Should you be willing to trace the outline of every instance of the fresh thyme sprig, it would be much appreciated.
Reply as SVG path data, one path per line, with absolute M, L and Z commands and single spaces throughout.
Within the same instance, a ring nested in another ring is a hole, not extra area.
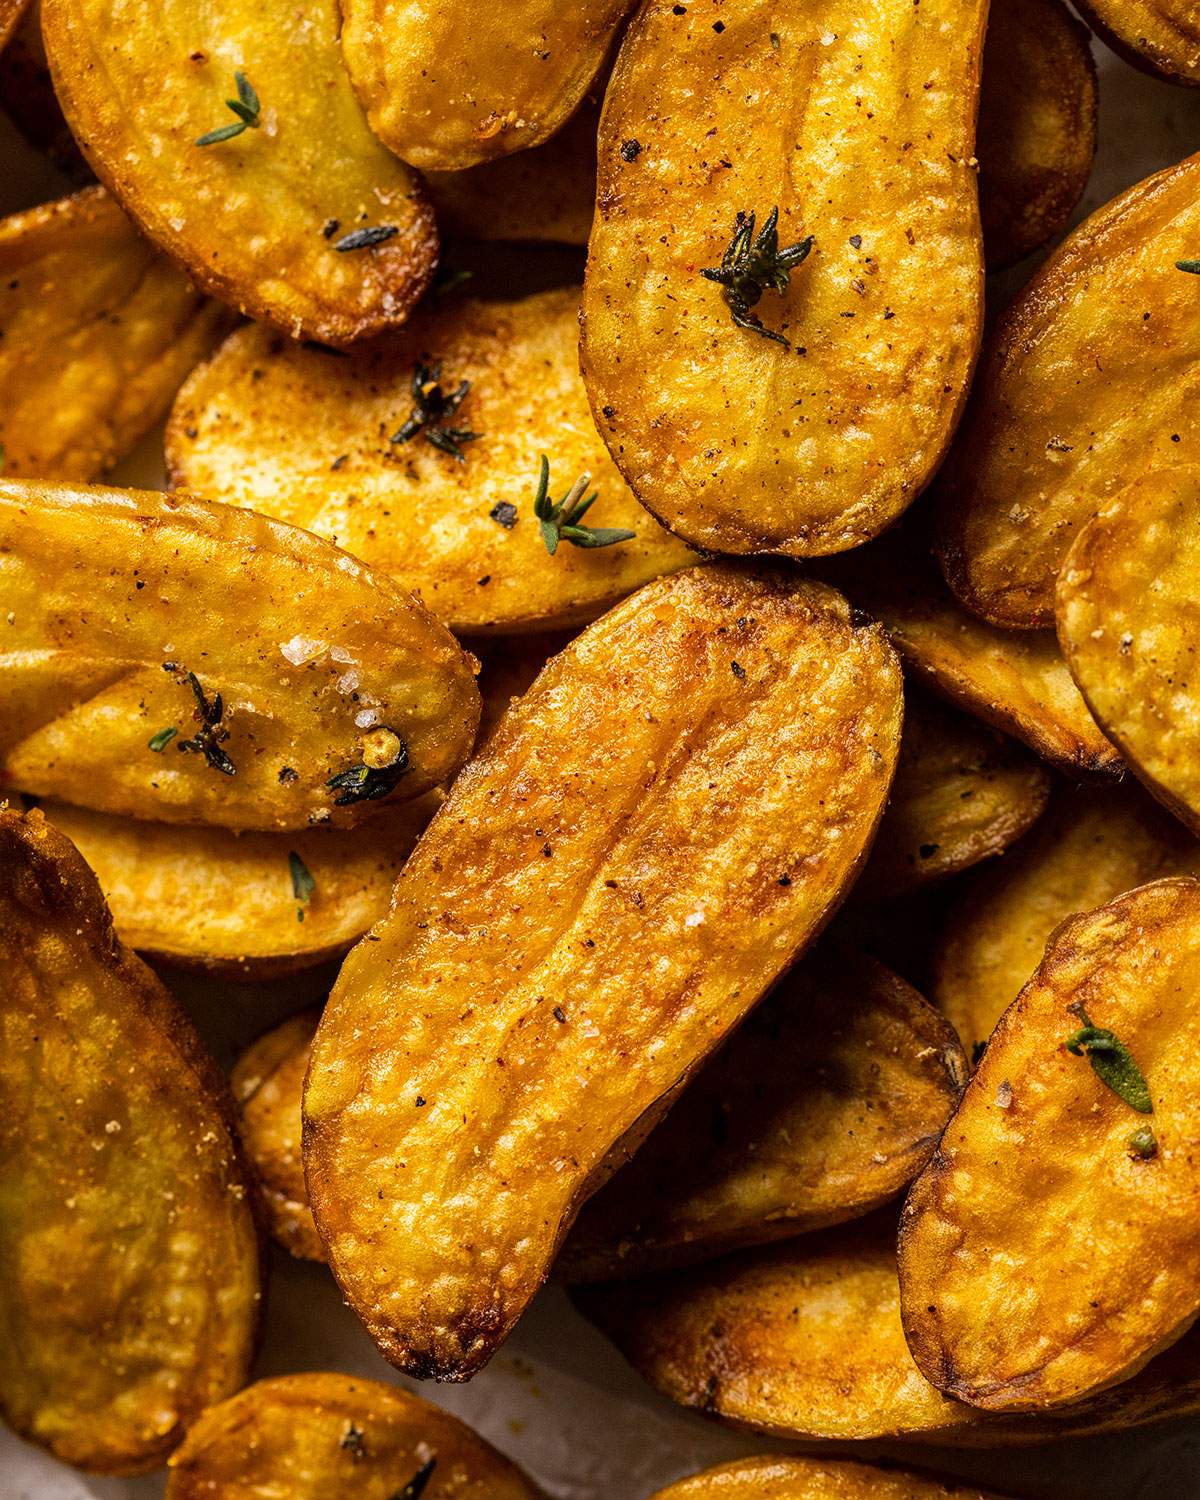
M 1134 1110 L 1143 1114 L 1153 1114 L 1153 1106 L 1149 1085 L 1129 1050 L 1111 1030 L 1095 1026 L 1081 1006 L 1073 1006 L 1074 1010 L 1084 1025 L 1063 1043 L 1067 1050 L 1077 1056 L 1086 1056 L 1096 1074 L 1104 1084 Z
M 764 326 L 758 316 L 751 311 L 768 289 L 783 295 L 789 284 L 790 272 L 807 258 L 814 243 L 813 235 L 783 249 L 779 247 L 777 230 L 778 206 L 771 210 L 759 234 L 755 234 L 756 214 L 738 211 L 733 236 L 718 268 L 702 268 L 699 274 L 722 285 L 723 296 L 735 325 L 788 347 L 790 343 L 785 336 Z
M 292 850 L 288 855 L 288 864 L 294 898 L 297 902 L 297 920 L 302 923 L 305 919 L 305 909 L 315 889 L 316 883 L 301 856 Z
M 234 74 L 238 98 L 226 100 L 226 105 L 237 117 L 236 121 L 208 132 L 197 139 L 195 145 L 205 147 L 235 138 L 248 129 L 258 129 L 261 123 L 261 107 L 258 95 L 243 73 L 239 70 Z
M 446 392 L 440 383 L 441 365 L 439 361 L 431 367 L 419 362 L 415 367 L 411 382 L 413 410 L 404 423 L 388 440 L 392 443 L 406 443 L 420 432 L 431 445 L 462 463 L 466 460 L 460 444 L 479 439 L 481 434 L 466 428 L 444 425 L 457 410 L 471 389 L 471 381 L 463 380 L 452 392 Z
M 347 805 L 366 800 L 378 800 L 389 795 L 409 768 L 409 753 L 407 744 L 395 731 L 379 725 L 363 741 L 363 762 L 335 774 L 326 783 L 327 787 L 338 792 L 334 805 Z
M 229 777 L 236 774 L 236 767 L 226 752 L 220 747 L 229 737 L 229 730 L 222 725 L 224 706 L 221 694 L 216 694 L 210 703 L 195 673 L 188 670 L 185 676 L 194 696 L 200 727 L 192 737 L 177 742 L 178 751 L 201 754 L 210 767 Z
M 552 501 L 548 496 L 549 473 L 549 459 L 542 454 L 538 484 L 533 507 L 547 551 L 553 556 L 561 539 L 581 548 L 597 548 L 610 546 L 635 538 L 636 532 L 615 528 L 594 528 L 582 524 L 582 518 L 599 497 L 596 491 L 584 498 L 591 476 L 584 472 L 560 501 Z

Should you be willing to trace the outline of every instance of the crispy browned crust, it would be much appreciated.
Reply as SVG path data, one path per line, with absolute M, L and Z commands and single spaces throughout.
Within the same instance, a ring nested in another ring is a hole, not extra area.
M 1144 71 L 1173 83 L 1194 86 L 1200 83 L 1200 32 L 1194 8 L 1185 0 L 1079 0 L 1079 9 L 1096 35 L 1128 62 Z
M 651 1500 L 1000 1500 L 996 1495 L 909 1470 L 816 1458 L 773 1456 L 738 1459 L 684 1479 L 657 1493 Z

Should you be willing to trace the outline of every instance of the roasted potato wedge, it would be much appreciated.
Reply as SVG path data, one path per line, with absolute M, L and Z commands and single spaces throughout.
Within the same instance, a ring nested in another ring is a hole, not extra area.
M 973 148 L 985 3 L 893 0 L 867 14 L 855 0 L 778 6 L 717 0 L 700 8 L 648 0 L 628 30 L 608 89 L 599 140 L 598 198 L 584 289 L 581 361 L 596 421 L 631 488 L 663 524 L 697 546 L 721 552 L 817 555 L 848 549 L 883 531 L 921 492 L 949 442 L 966 393 L 981 329 L 982 259 Z M 704 279 L 702 266 L 736 278 L 732 287 Z
M 971 1486 L 962 1486 L 911 1472 L 852 1463 L 848 1461 L 776 1456 L 739 1459 L 681 1480 L 659 1492 L 651 1500 L 998 1500 Z
M 950 1027 L 910 986 L 875 961 L 835 949 L 823 951 L 796 969 L 705 1066 L 629 1164 L 584 1205 L 559 1258 L 557 1271 L 569 1280 L 596 1281 L 709 1258 L 733 1247 L 771 1241 L 857 1217 L 895 1196 L 925 1164 L 958 1097 L 967 1065 Z
M 25 8 L 0 55 L 0 108 L 26 140 L 49 158 L 70 181 L 83 185 L 94 180 L 67 126 L 54 92 L 41 35 L 40 4 L 36 0 Z
M 1150 792 L 1200 836 L 1200 674 L 1195 671 L 1200 628 L 1200 466 L 1185 465 L 1146 474 L 1133 482 L 1078 534 L 1059 576 L 1056 605 L 1059 637 L 1070 670 L 1095 716 Z
M 91 480 L 122 457 L 163 414 L 186 374 L 217 342 L 233 321 L 227 311 L 194 291 L 187 279 L 145 241 L 105 191 L 99 187 L 0 220 L 0 433 L 5 475 Z
M 576 361 L 578 293 L 568 287 L 505 303 L 457 299 L 420 313 L 402 335 L 341 359 L 296 347 L 262 327 L 239 330 L 187 384 L 175 405 L 166 442 L 173 481 L 216 498 L 235 499 L 326 536 L 413 591 L 457 632 L 519 631 L 581 623 L 649 579 L 697 560 L 685 546 L 660 528 L 630 494 L 592 424 Z M 561 543 L 551 556 L 533 509 L 541 453 L 549 456 L 555 499 L 586 472 L 600 495 L 587 523 L 634 530 L 634 539 L 598 548 Z M 407 443 L 391 441 L 414 409 L 414 372 L 441 368 L 446 392 L 470 384 L 459 414 L 447 419 L 479 433 L 461 446 L 462 461 L 418 433 Z
M 987 1040 L 1000 1016 L 1035 971 L 1051 932 L 1072 913 L 1091 909 L 1130 889 L 1168 875 L 1200 874 L 1200 843 L 1128 781 L 1122 787 L 1063 789 L 1054 795 L 1047 813 L 1030 835 L 996 864 L 980 872 L 949 907 L 933 962 L 933 997 L 955 1027 L 966 1048 L 973 1049 Z
M 30 0 L 0 0 L 0 50 L 4 47 L 12 35 L 20 20 Z
M 242 510 L 182 496 L 0 480 L 0 551 L 5 555 L 6 669 L 0 676 L 0 786 L 156 821 L 206 823 L 226 828 L 301 829 L 316 822 L 347 826 L 377 808 L 383 795 L 408 801 L 447 779 L 470 751 L 480 713 L 471 660 L 420 604 L 322 539 Z
M 166 1500 L 254 1500 L 271 1493 L 292 1500 L 322 1500 L 353 1495 L 365 1500 L 466 1500 L 540 1500 L 541 1492 L 507 1459 L 454 1416 L 408 1392 L 373 1380 L 333 1373 L 303 1373 L 262 1380 L 206 1412 L 171 1459 Z
M 301 0 L 295 5 L 164 0 L 149 25 L 141 0 L 43 0 L 43 33 L 58 100 L 87 160 L 145 233 L 204 289 L 248 315 L 275 323 L 293 336 L 340 344 L 401 324 L 432 278 L 438 255 L 434 220 L 420 177 L 374 138 L 349 83 L 338 46 L 340 22 L 336 0 Z
M 1097 34 L 1127 60 L 1171 82 L 1194 85 L 1200 84 L 1200 19 L 1190 0 L 1081 0 L 1080 10 Z
M 1143 886 L 1091 912 L 1070 918 L 1054 932 L 1038 970 L 1000 1021 L 934 1157 L 911 1189 L 902 1215 L 899 1250 L 902 1316 L 909 1347 L 925 1378 L 950 1395 L 987 1410 L 1040 1410 L 1076 1401 L 1134 1374 L 1159 1350 L 1184 1333 L 1200 1311 L 1200 1241 L 1194 1209 L 1200 1182 L 1195 1146 L 1200 1130 L 1200 1096 L 1194 1076 L 1200 1031 L 1193 1002 L 1200 983 L 1200 881 L 1178 877 Z
M 608 613 L 550 662 L 458 781 L 400 876 L 389 915 L 347 958 L 317 1034 L 304 1097 L 304 1162 L 314 1213 L 343 1292 L 389 1360 L 419 1377 L 466 1378 L 487 1361 L 539 1286 L 580 1204 L 644 1138 L 679 1088 L 826 921 L 860 866 L 893 776 L 903 701 L 897 663 L 878 626 L 854 624 L 844 598 L 819 583 L 716 565 L 659 580 Z
M 1200 283 L 1175 263 L 1200 254 L 1200 158 L 1198 154 L 1140 182 L 1092 215 L 1051 256 L 989 335 L 966 421 L 939 484 L 940 510 L 937 544 L 945 574 L 956 595 L 973 611 L 1000 626 L 1027 628 L 1052 625 L 1056 576 L 1075 536 L 1101 505 L 1146 470 L 1196 454 L 1200 428 L 1188 380 L 1191 352 L 1200 342 Z
M 204 1408 L 236 1391 L 248 1375 L 260 1305 L 260 1253 L 250 1186 L 234 1137 L 229 1091 L 185 1019 L 155 977 L 117 942 L 96 881 L 72 846 L 36 812 L 24 815 L 0 807 L 0 1324 L 0 1408 L 13 1428 L 65 1461 L 99 1473 L 137 1473 L 157 1467 Z

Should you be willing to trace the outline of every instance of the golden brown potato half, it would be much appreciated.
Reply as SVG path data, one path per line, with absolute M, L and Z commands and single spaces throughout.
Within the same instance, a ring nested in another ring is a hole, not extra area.
M 795 970 L 709 1061 L 628 1165 L 583 1206 L 555 1268 L 569 1280 L 596 1281 L 710 1258 L 732 1248 L 783 1238 L 863 1215 L 899 1192 L 925 1164 L 958 1097 L 967 1064 L 951 1028 L 909 985 L 874 960 L 827 947 Z
M 1052 798 L 1049 810 L 1030 835 L 996 864 L 980 872 L 950 905 L 933 962 L 933 995 L 969 1051 L 987 1040 L 1000 1016 L 1037 968 L 1050 934 L 1067 916 L 1099 905 L 1132 888 L 1169 875 L 1200 874 L 1200 844 L 1130 781 L 1120 787 L 1061 790 Z
M 664 525 L 698 546 L 721 552 L 814 555 L 850 549 L 888 527 L 925 486 L 949 441 L 966 393 L 981 328 L 982 258 L 973 147 L 984 15 L 982 0 L 889 1 L 871 9 L 853 1 L 685 5 L 648 0 L 628 30 L 607 93 L 600 133 L 597 207 L 584 290 L 581 359 L 596 421 L 631 488 Z M 735 286 L 720 286 L 700 273 L 726 262 Z M 792 256 L 775 261 L 768 241 L 774 234 Z M 742 304 L 755 328 L 734 323 Z M 769 273 L 784 290 L 764 292 Z
M 262 1380 L 206 1412 L 171 1459 L 166 1500 L 255 1500 L 269 1493 L 290 1500 L 322 1500 L 353 1495 L 361 1500 L 452 1500 L 541 1500 L 542 1493 L 507 1459 L 454 1416 L 404 1390 L 371 1380 L 336 1373 L 304 1373 Z
M 854 894 L 856 900 L 883 900 L 946 877 L 999 854 L 1027 832 L 1045 808 L 1051 786 L 1048 772 L 1021 746 L 974 719 L 910 687 L 906 702 L 905 725 L 896 777 L 874 847 Z
M 424 170 L 459 170 L 540 145 L 566 124 L 601 71 L 631 0 L 581 0 L 566 6 L 547 0 L 525 0 L 498 8 L 481 0 L 454 5 L 416 6 L 408 0 L 342 0 L 342 46 L 347 68 L 376 135 L 401 158 Z
M 1191 0 L 1081 0 L 1079 8 L 1097 35 L 1129 62 L 1174 83 L 1200 85 L 1200 19 Z
M 6 45 L 16 28 L 30 0 L 0 0 L 0 50 Z
M 1176 263 L 1200 255 L 1200 154 L 1141 181 L 1092 215 L 1055 251 L 989 335 L 967 418 L 942 476 L 937 544 L 947 580 L 964 605 L 997 625 L 1028 628 L 1053 624 L 1055 577 L 1076 534 L 1103 503 L 1145 470 L 1195 456 L 1200 430 L 1186 375 L 1188 352 L 1200 341 L 1200 280 L 1178 269 Z
M 0 1324 L 0 1407 L 11 1426 L 64 1461 L 97 1472 L 127 1474 L 156 1468 L 204 1408 L 236 1391 L 247 1377 L 257 1330 L 260 1300 L 260 1252 L 250 1188 L 233 1132 L 228 1089 L 187 1022 L 155 977 L 117 942 L 98 885 L 75 849 L 36 812 L 24 815 L 0 807 Z
M 1087 31 L 1060 0 L 994 0 L 989 13 L 984 55 L 977 152 L 980 163 L 980 207 L 988 269 L 995 270 L 1015 263 L 1064 229 L 1088 182 L 1097 145 L 1097 79 Z
M 854 624 L 845 599 L 821 584 L 732 566 L 707 566 L 655 582 L 608 613 L 550 662 L 461 776 L 401 874 L 388 918 L 348 957 L 318 1030 L 304 1098 L 305 1165 L 313 1209 L 343 1292 L 389 1360 L 419 1377 L 466 1378 L 487 1361 L 541 1283 L 580 1204 L 643 1139 L 683 1083 L 828 919 L 863 860 L 894 771 L 903 701 L 898 665 L 878 626 Z
M 851 1462 L 810 1458 L 772 1456 L 736 1460 L 682 1480 L 657 1493 L 651 1500 L 999 1500 L 995 1496 L 968 1485 L 960 1485 L 905 1470 L 885 1469 Z
M 656 524 L 626 488 L 592 422 L 576 361 L 578 292 L 567 287 L 511 302 L 435 301 L 401 335 L 341 358 L 300 348 L 262 327 L 240 329 L 186 385 L 176 402 L 166 441 L 173 481 L 216 498 L 235 499 L 324 535 L 421 596 L 427 606 L 457 632 L 519 631 L 581 623 L 651 578 L 696 561 L 694 553 Z M 588 526 L 632 529 L 635 538 L 598 549 L 561 541 L 551 556 L 533 509 L 542 453 L 550 461 L 550 494 L 557 501 L 582 474 L 590 474 L 599 499 L 586 516 Z M 431 374 L 440 366 L 445 393 L 470 385 L 459 411 L 401 443 L 392 440 L 414 410 L 413 383 L 418 366 Z M 425 437 L 448 426 L 480 434 L 460 444 L 461 461 Z
M 1197 644 L 1200 639 L 1200 466 L 1185 465 L 1147 474 L 1134 481 L 1077 535 L 1059 576 L 1057 599 L 1058 634 L 1069 668 L 1094 715 L 1148 789 L 1194 832 L 1200 835 L 1200 675 L 1197 671 Z
M 789 1439 L 839 1441 L 896 1438 L 974 1448 L 1019 1445 L 1131 1428 L 1200 1411 L 1200 1336 L 1194 1331 L 1167 1350 L 1134 1378 L 1084 1402 L 1045 1413 L 990 1414 L 944 1396 L 921 1377 L 908 1350 L 901 1327 L 893 1217 L 885 1217 L 746 1252 L 690 1270 L 578 1290 L 572 1296 L 649 1383 L 670 1399 L 735 1427 Z
M 299 830 L 316 823 L 347 827 L 376 809 L 385 795 L 406 801 L 447 780 L 470 751 L 480 711 L 471 660 L 419 603 L 320 538 L 241 509 L 158 493 L 0 480 L 0 551 L 5 555 L 5 652 L 0 680 L 0 787 L 156 821 L 206 823 L 226 828 Z
M 234 0 L 213 7 L 194 0 L 162 0 L 149 24 L 141 0 L 42 0 L 43 33 L 58 99 L 87 160 L 145 233 L 204 289 L 253 317 L 268 319 L 294 336 L 341 344 L 401 324 L 431 279 L 438 252 L 433 216 L 419 176 L 373 137 L 345 70 L 338 45 L 340 21 L 336 0 L 260 5 Z
M 164 413 L 183 378 L 216 343 L 233 321 L 225 309 L 203 298 L 137 231 L 105 191 L 97 187 L 0 220 L 0 435 L 6 475 L 91 480 L 122 457 Z
M 23 137 L 38 150 L 47 156 L 68 179 L 81 185 L 91 182 L 93 178 L 64 119 L 53 88 L 41 35 L 40 4 L 36 0 L 27 6 L 0 54 L 0 107 Z
M 1200 984 L 1200 881 L 1177 877 L 1144 886 L 1058 927 L 1034 976 L 1000 1021 L 933 1158 L 908 1194 L 901 1222 L 899 1258 L 903 1326 L 915 1360 L 925 1377 L 949 1395 L 988 1410 L 1040 1410 L 1074 1402 L 1134 1374 L 1157 1352 L 1184 1333 L 1200 1311 L 1200 1243 L 1194 1210 L 1200 1170 L 1194 1151 L 1200 1124 L 1200 1096 L 1195 1075 L 1200 1032 L 1194 999 Z

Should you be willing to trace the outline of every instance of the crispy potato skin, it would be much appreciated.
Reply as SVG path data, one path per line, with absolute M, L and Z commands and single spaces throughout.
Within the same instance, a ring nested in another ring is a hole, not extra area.
M 1185 0 L 1083 0 L 1079 7 L 1089 24 L 1102 39 L 1128 61 L 1171 82 L 1195 86 L 1200 83 L 1200 27 L 1194 7 Z
M 650 1500 L 999 1500 L 981 1491 L 914 1473 L 834 1460 L 775 1456 L 735 1460 L 680 1481 L 659 1492 Z
M 420 1377 L 465 1378 L 485 1363 L 539 1286 L 581 1202 L 660 1117 L 668 1100 L 826 921 L 860 866 L 894 771 L 902 706 L 898 665 L 877 626 L 855 626 L 840 594 L 794 577 L 714 565 L 658 581 L 610 612 L 550 662 L 458 781 L 400 876 L 388 918 L 349 956 L 319 1027 L 304 1098 L 305 1165 L 314 1212 L 342 1289 L 389 1360 Z M 577 1108 L 582 1079 L 590 1107 Z
M 75 849 L 36 812 L 25 816 L 0 807 L 0 926 L 4 972 L 0 992 L 0 1319 L 7 1330 L 0 1346 L 0 1405 L 12 1427 L 65 1461 L 99 1473 L 130 1474 L 156 1468 L 203 1408 L 235 1391 L 247 1377 L 258 1328 L 261 1267 L 252 1195 L 234 1134 L 228 1089 L 184 1017 L 152 974 L 117 942 L 97 884 Z
M 1077 1400 L 1136 1373 L 1156 1352 L 1186 1331 L 1199 1311 L 1195 1148 L 1200 1122 L 1194 1074 L 1198 1028 L 1189 1011 L 1200 980 L 1200 881 L 1179 877 L 1143 886 L 1088 914 L 1069 918 L 1052 936 L 1039 969 L 999 1023 L 936 1154 L 910 1191 L 901 1221 L 899 1259 L 903 1325 L 915 1361 L 928 1380 L 953 1396 L 988 1410 L 1041 1410 Z M 1153 1117 L 1138 1114 L 1061 1044 L 1083 1024 L 1073 1006 L 1082 1006 L 1097 1026 L 1110 1028 L 1129 1047 L 1151 1086 Z M 1147 1161 L 1129 1147 L 1132 1134 L 1148 1123 L 1158 1141 L 1157 1154 Z
M 523 631 L 582 623 L 653 577 L 695 562 L 695 553 L 659 527 L 630 494 L 594 427 L 577 367 L 578 292 L 566 287 L 507 303 L 459 299 L 435 303 L 398 336 L 339 359 L 298 347 L 262 328 L 240 329 L 183 388 L 166 435 L 172 480 L 216 498 L 237 498 L 325 536 L 421 596 L 431 610 L 459 633 Z M 441 361 L 447 390 L 468 379 L 472 388 L 457 418 L 482 435 L 465 446 L 463 464 L 417 437 L 402 446 L 388 441 L 413 410 L 411 382 L 416 363 L 431 357 Z M 550 556 L 531 510 L 543 451 L 551 461 L 551 494 L 560 498 L 582 472 L 590 473 L 601 498 L 587 515 L 589 524 L 633 529 L 636 540 L 593 551 L 563 544 Z M 489 513 L 503 501 L 518 506 L 517 523 L 506 528 Z
M 0 220 L 0 430 L 5 475 L 90 480 L 121 458 L 167 409 L 175 389 L 232 325 L 226 309 L 203 298 L 137 231 L 104 189 L 96 188 Z
M 994 0 L 989 13 L 984 55 L 977 152 L 980 162 L 980 207 L 988 270 L 996 270 L 1013 264 L 1057 235 L 1066 225 L 1088 182 L 1096 150 L 1098 87 L 1089 34 L 1060 0 Z
M 966 1059 L 950 1027 L 909 985 L 874 960 L 825 948 L 792 973 L 709 1061 L 632 1160 L 585 1204 L 558 1259 L 557 1272 L 568 1280 L 593 1281 L 707 1259 L 733 1248 L 787 1237 L 863 1215 L 898 1193 L 928 1160 L 966 1076 Z
M 410 770 L 400 778 L 392 799 L 407 800 L 444 781 L 469 753 L 480 713 L 471 660 L 417 602 L 319 538 L 243 510 L 182 496 L 0 480 L 0 547 L 6 555 L 7 669 L 0 677 L 0 785 L 93 808 L 166 822 L 205 823 L 228 828 L 299 829 L 317 821 L 346 827 L 383 806 L 376 800 L 336 808 L 328 777 L 363 762 L 361 714 L 371 712 L 408 744 Z M 178 742 L 201 727 L 185 671 L 195 672 L 211 704 L 220 693 L 235 776 L 220 773 L 202 755 L 148 750 L 149 738 L 165 727 L 179 726 Z
M 969 1050 L 989 1037 L 997 1021 L 1037 968 L 1050 933 L 1073 912 L 1089 910 L 1130 889 L 1165 876 L 1200 873 L 1200 844 L 1130 781 L 1117 788 L 1059 789 L 1048 811 L 1031 834 L 997 864 L 978 873 L 949 908 L 933 960 L 933 996 Z
M 158 0 L 149 10 L 142 0 L 43 0 L 43 33 L 58 99 L 88 162 L 145 233 L 207 291 L 254 318 L 267 319 L 295 336 L 342 344 L 401 324 L 432 278 L 438 253 L 434 220 L 420 177 L 373 138 L 344 70 L 338 44 L 339 18 L 335 0 L 304 0 L 292 7 L 228 3 L 212 8 L 191 0 Z M 224 101 L 234 93 L 234 70 L 241 70 L 260 96 L 261 126 L 207 148 L 194 144 L 207 131 L 237 122 Z M 334 245 L 348 231 L 390 225 L 398 232 L 374 248 L 338 253 Z
M 607 94 L 600 133 L 598 195 L 584 291 L 581 361 L 595 419 L 631 488 L 662 523 L 696 545 L 719 552 L 817 555 L 849 549 L 884 530 L 921 492 L 949 441 L 965 396 L 981 330 L 982 252 L 972 155 L 985 3 L 886 3 L 867 12 L 850 0 L 784 5 L 715 3 L 676 14 L 672 0 L 647 0 L 626 35 Z M 782 296 L 770 291 L 756 309 L 766 325 L 791 339 L 791 349 L 734 326 L 720 287 L 698 274 L 721 263 L 739 211 L 756 210 L 759 226 L 777 205 L 781 247 L 814 235 L 814 249 Z M 917 138 L 929 144 L 918 154 L 904 146 Z
M 544 1500 L 542 1493 L 508 1460 L 454 1416 L 397 1387 L 343 1374 L 313 1372 L 262 1380 L 206 1412 L 171 1459 L 166 1500 L 253 1500 L 272 1492 L 297 1500 L 332 1500 L 352 1494 L 366 1500 L 395 1498 L 430 1458 L 437 1460 L 429 1495 L 440 1500 Z
M 1192 352 L 1200 342 L 1200 303 L 1194 277 L 1176 270 L 1176 260 L 1194 256 L 1200 235 L 1200 161 L 1198 154 L 1139 183 L 1092 215 L 1051 256 L 989 335 L 967 417 L 939 487 L 938 551 L 949 586 L 966 606 L 997 625 L 1029 629 L 1053 624 L 1055 579 L 1075 535 L 1099 508 L 1143 471 L 1196 456 L 1200 433 L 1191 388 Z
M 1196 833 L 1200 835 L 1200 679 L 1196 674 L 1196 643 L 1200 635 L 1200 466 L 1182 466 L 1143 475 L 1126 489 L 1079 533 L 1060 572 L 1057 593 L 1058 635 L 1070 669 L 1091 710 L 1152 794 Z

